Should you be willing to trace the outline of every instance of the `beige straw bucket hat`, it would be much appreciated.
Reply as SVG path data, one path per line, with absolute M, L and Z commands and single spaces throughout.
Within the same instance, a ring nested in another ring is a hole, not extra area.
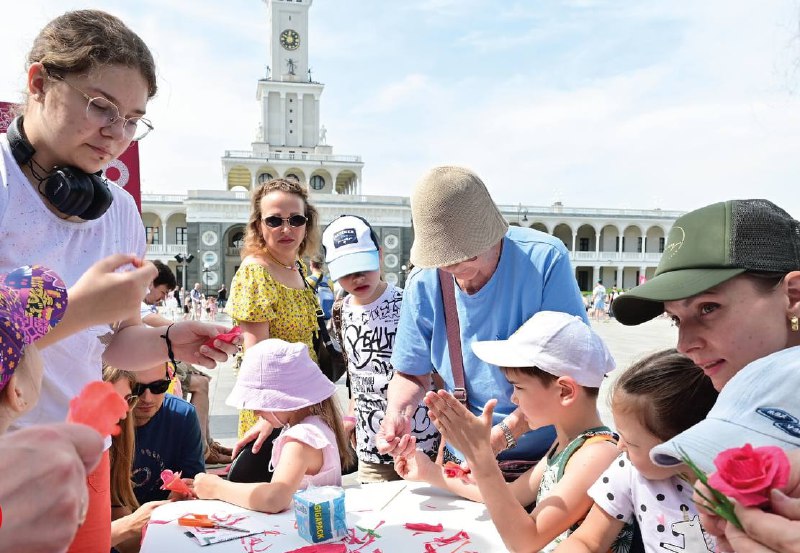
M 411 201 L 413 224 L 415 236 L 410 255 L 411 262 L 417 267 L 426 268 L 439 267 L 455 264 L 483 253 L 499 242 L 508 230 L 508 224 L 491 198 L 482 180 L 473 172 L 465 168 L 450 166 L 441 166 L 431 170 L 417 183 L 412 192 Z

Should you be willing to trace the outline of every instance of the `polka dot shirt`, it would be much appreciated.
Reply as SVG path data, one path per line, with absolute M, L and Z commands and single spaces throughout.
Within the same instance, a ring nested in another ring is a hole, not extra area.
M 671 552 L 715 552 L 715 540 L 701 528 L 696 508 L 692 500 L 692 487 L 677 475 L 664 480 L 647 480 L 635 469 L 625 454 L 621 454 L 602 475 L 589 490 L 589 494 L 598 506 L 608 514 L 621 521 L 632 523 L 635 518 L 638 523 L 646 551 L 656 553 Z

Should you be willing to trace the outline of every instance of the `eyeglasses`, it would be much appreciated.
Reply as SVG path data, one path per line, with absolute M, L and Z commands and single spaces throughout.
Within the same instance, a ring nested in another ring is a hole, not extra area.
M 300 227 L 305 225 L 309 219 L 303 215 L 297 214 L 286 218 L 284 218 L 277 216 L 270 216 L 263 218 L 263 222 L 270 228 L 277 228 L 282 226 L 286 222 L 292 227 Z
M 129 394 L 124 397 L 124 398 L 128 405 L 128 408 L 131 409 L 135 407 L 135 405 L 138 403 L 139 395 Z
M 117 106 L 109 100 L 101 96 L 92 97 L 66 80 L 63 76 L 53 73 L 48 73 L 52 78 L 64 82 L 68 86 L 78 92 L 87 100 L 86 113 L 87 118 L 90 122 L 103 128 L 113 125 L 118 121 L 122 121 L 123 136 L 128 140 L 138 141 L 143 139 L 154 127 L 148 119 L 139 116 L 128 118 L 122 117 Z
M 171 380 L 167 379 L 152 382 L 147 384 L 139 383 L 134 384 L 131 389 L 132 390 L 131 395 L 139 397 L 143 395 L 146 390 L 150 390 L 151 393 L 156 395 L 165 393 L 169 387 Z

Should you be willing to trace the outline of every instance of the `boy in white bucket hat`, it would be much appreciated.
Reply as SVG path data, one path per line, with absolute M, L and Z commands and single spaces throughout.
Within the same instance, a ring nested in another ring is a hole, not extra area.
M 446 478 L 440 469 L 419 453 L 396 461 L 397 470 L 404 478 L 425 481 L 473 500 L 485 502 L 499 533 L 510 550 L 552 550 L 571 533 L 575 523 L 583 519 L 593 504 L 586 492 L 618 454 L 615 434 L 601 422 L 596 405 L 598 390 L 606 374 L 615 369 L 615 363 L 603 341 L 581 318 L 558 312 L 538 312 L 506 340 L 475 342 L 472 347 L 476 355 L 488 362 L 499 366 L 514 389 L 511 401 L 521 409 L 531 430 L 553 424 L 557 437 L 545 457 L 515 481 L 506 485 L 492 450 L 489 438 L 495 399 L 488 400 L 481 416 L 474 416 L 448 392 L 428 393 L 425 400 L 435 423 L 445 438 L 463 453 L 476 485 L 454 478 Z M 523 505 L 537 504 L 530 516 L 536 524 L 529 524 Z
M 333 383 L 328 380 L 309 356 L 308 347 L 302 343 L 291 343 L 278 339 L 267 339 L 246 350 L 235 386 L 226 401 L 228 405 L 242 409 L 251 409 L 270 424 L 283 430 L 273 443 L 268 470 L 274 473 L 270 482 L 254 483 L 229 482 L 217 476 L 204 473 L 198 474 L 194 481 L 194 491 L 200 499 L 219 499 L 250 509 L 271 513 L 281 512 L 289 507 L 294 492 L 309 486 L 341 485 L 342 466 L 348 465 L 350 460 Z

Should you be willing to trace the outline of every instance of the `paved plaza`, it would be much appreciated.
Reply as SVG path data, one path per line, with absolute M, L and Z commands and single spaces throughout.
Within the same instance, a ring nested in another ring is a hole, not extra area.
M 617 363 L 618 370 L 625 368 L 638 358 L 663 348 L 674 347 L 677 340 L 677 330 L 666 318 L 659 318 L 634 327 L 626 327 L 614 320 L 592 323 L 593 327 L 605 340 Z M 232 388 L 235 380 L 233 361 L 218 366 L 215 370 L 210 372 L 213 376 L 210 386 L 210 423 L 212 436 L 223 444 L 231 446 L 235 443 L 237 430 L 237 410 L 225 404 L 225 400 Z M 603 419 L 607 424 L 611 422 L 607 398 L 608 387 L 613 380 L 613 376 L 603 385 L 598 405 Z M 341 383 L 338 387 L 340 398 L 344 401 L 346 394 L 345 388 Z M 220 314 L 220 323 L 230 323 L 228 317 Z

